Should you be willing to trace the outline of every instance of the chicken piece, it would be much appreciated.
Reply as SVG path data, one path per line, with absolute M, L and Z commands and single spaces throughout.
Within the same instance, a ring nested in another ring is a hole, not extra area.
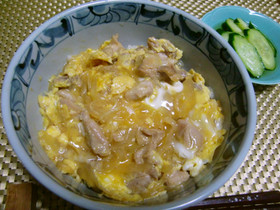
M 134 152 L 134 159 L 137 165 L 138 164 L 142 164 L 146 161 L 144 160 L 147 159 L 147 162 L 154 164 L 153 156 L 153 152 L 156 148 L 164 136 L 165 132 L 157 129 L 140 128 L 138 131 L 137 135 L 136 140 L 139 145 L 144 146 Z
M 138 69 L 140 76 L 147 76 L 153 79 L 157 79 L 159 76 L 158 70 L 161 65 L 162 67 L 162 59 L 158 54 L 150 53 L 146 53 L 144 57 L 141 64 L 140 65 Z
M 100 127 L 89 115 L 87 111 L 83 111 L 80 115 L 88 140 L 88 142 L 93 152 L 97 155 L 99 155 L 103 157 L 106 156 L 110 155 L 110 147 L 109 143 L 106 139 Z
M 144 192 L 149 185 L 152 181 L 152 179 L 150 175 L 142 172 L 140 173 L 138 173 L 135 178 L 134 178 L 128 182 L 127 187 L 133 191 L 135 193 L 140 193 Z
M 145 135 L 142 131 L 142 128 L 139 128 L 137 131 L 136 139 L 137 143 L 138 144 L 142 146 L 144 146 L 148 144 L 149 142 L 149 136 Z
M 108 55 L 112 57 L 114 56 L 114 54 L 119 52 L 124 49 L 123 45 L 118 41 L 118 34 L 114 34 L 109 42 L 105 42 L 105 46 L 103 46 L 101 47 L 102 51 L 106 53 Z
M 153 129 L 143 128 L 141 130 L 143 135 L 147 136 L 148 137 L 152 139 L 149 141 L 149 145 L 151 150 L 155 149 L 158 145 L 160 141 L 161 141 L 165 134 L 165 132 L 161 130 L 157 129 Z
M 196 148 L 198 151 L 202 149 L 204 138 L 202 134 L 201 134 L 199 130 L 186 119 L 186 120 L 181 119 L 179 120 L 178 121 L 178 128 L 177 133 L 179 137 L 183 139 L 184 145 L 189 149 Z
M 187 74 L 187 72 L 186 71 L 179 68 L 175 65 L 174 64 L 171 64 L 167 65 L 160 67 L 158 71 L 161 73 L 165 73 L 170 79 L 171 81 L 176 82 L 184 80 Z
M 145 146 L 137 150 L 136 151 L 134 154 L 134 159 L 137 165 L 138 164 L 143 164 L 144 162 L 145 154 L 147 153 L 148 149 L 148 148 L 149 147 Z
M 151 165 L 158 165 L 162 162 L 157 158 L 156 153 L 154 149 L 152 149 L 150 145 L 146 145 L 136 150 L 134 154 L 134 159 L 137 165 L 138 164 L 142 164 L 147 163 Z
M 76 101 L 76 98 L 71 94 L 69 90 L 65 89 L 64 90 L 60 90 L 56 93 L 61 97 L 67 99 L 74 102 Z
M 68 75 L 60 75 L 56 77 L 52 80 L 51 79 L 51 83 L 53 87 L 62 88 L 66 88 L 70 86 L 71 84 L 71 80 L 70 80 Z
M 151 95 L 152 95 L 153 91 L 153 84 L 152 82 L 148 80 L 144 80 L 139 83 L 131 89 L 126 92 L 125 94 L 125 98 L 129 100 L 137 100 L 142 99 Z
M 76 99 L 70 92 L 70 91 L 66 89 L 61 89 L 63 90 L 59 90 L 57 93 L 60 97 L 60 103 L 63 104 L 67 105 L 67 107 L 71 110 L 75 112 L 75 114 L 77 114 L 81 112 L 82 111 L 82 107 L 81 106 L 77 104 Z
M 138 69 L 140 75 L 149 77 L 153 79 L 159 79 L 159 81 L 162 77 L 167 76 L 171 81 L 175 82 L 183 80 L 186 76 L 186 71 L 177 67 L 176 65 L 177 61 L 176 59 L 170 58 L 165 54 L 163 53 L 154 54 L 150 53 L 147 53 Z
M 185 171 L 176 170 L 171 173 L 166 175 L 168 176 L 165 177 L 165 183 L 168 187 L 172 187 L 177 186 L 181 184 L 189 179 L 189 174 Z
M 82 110 L 82 109 L 79 105 L 72 101 L 66 98 L 61 98 L 60 101 L 61 104 L 64 104 L 73 112 L 69 112 L 75 115 L 76 114 L 80 113 Z
M 152 178 L 157 179 L 159 179 L 161 175 L 161 172 L 154 166 L 156 165 L 152 165 L 150 169 L 147 170 L 147 174 L 149 174 Z
M 170 58 L 178 60 L 182 57 L 182 51 L 175 47 L 169 40 L 163 39 L 157 39 L 154 37 L 150 37 L 147 42 L 149 49 L 151 49 L 158 53 L 163 53 L 167 55 Z

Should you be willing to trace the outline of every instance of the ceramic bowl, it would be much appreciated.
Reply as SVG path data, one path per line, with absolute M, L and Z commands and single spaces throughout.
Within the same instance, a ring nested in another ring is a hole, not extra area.
M 280 25 L 269 17 L 263 14 L 253 11 L 249 9 L 237 6 L 222 6 L 224 7 L 219 7 L 215 9 L 203 16 L 202 20 L 207 24 L 213 28 L 216 29 L 220 28 L 222 23 L 229 18 L 241 18 L 245 21 L 249 23 L 250 21 L 261 31 L 266 35 L 273 44 L 278 52 L 276 58 L 276 69 L 272 71 L 266 70 L 263 75 L 259 78 L 251 78 L 251 81 L 256 84 L 267 85 L 274 85 L 280 83 L 280 44 L 279 40 L 280 34 Z
M 49 20 L 36 29 L 22 44 L 15 54 L 7 70 L 4 81 L 2 95 L 2 113 L 4 124 L 9 141 L 18 157 L 30 173 L 35 178 L 47 188 L 64 199 L 86 209 L 112 209 L 127 208 L 168 209 L 183 208 L 193 205 L 197 202 L 204 199 L 220 188 L 235 172 L 241 164 L 249 149 L 253 138 L 256 121 L 256 104 L 254 92 L 251 81 L 244 66 L 238 56 L 232 49 L 211 27 L 187 13 L 163 4 L 147 1 L 120 1 L 97 1 L 81 5 L 62 12 Z M 75 182 L 71 177 L 61 174 L 48 158 L 38 142 L 37 133 L 42 127 L 42 119 L 40 115 L 37 99 L 38 95 L 47 91 L 49 77 L 60 72 L 69 55 L 77 54 L 89 47 L 96 48 L 105 40 L 110 39 L 112 35 L 119 33 L 120 40 L 124 46 L 146 44 L 147 38 L 151 36 L 168 39 L 185 52 L 183 58 L 186 69 L 194 68 L 197 72 L 201 73 L 206 80 L 206 84 L 212 88 L 216 97 L 221 103 L 225 117 L 224 127 L 227 131 L 224 142 L 215 153 L 214 159 L 198 177 L 190 179 L 182 190 L 168 193 L 168 199 L 144 203 L 125 203 L 107 198 L 80 183 Z

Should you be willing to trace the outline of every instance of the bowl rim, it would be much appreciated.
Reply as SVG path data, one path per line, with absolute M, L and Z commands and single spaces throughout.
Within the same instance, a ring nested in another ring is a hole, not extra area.
M 26 47 L 30 45 L 34 39 L 39 34 L 50 25 L 60 18 L 80 9 L 90 6 L 95 6 L 110 3 L 137 3 L 160 7 L 184 16 L 205 28 L 210 34 L 214 35 L 217 40 L 229 51 L 237 66 L 244 81 L 246 94 L 248 97 L 248 116 L 245 135 L 239 150 L 236 155 L 224 171 L 220 174 L 208 185 L 198 190 L 190 195 L 186 198 L 182 198 L 166 203 L 153 206 L 145 206 L 145 208 L 150 209 L 158 208 L 165 209 L 173 209 L 185 207 L 187 204 L 191 206 L 207 197 L 216 191 L 229 180 L 240 166 L 248 152 L 253 140 L 256 123 L 256 101 L 253 86 L 245 67 L 236 53 L 224 39 L 213 29 L 201 20 L 184 11 L 165 4 L 146 0 L 139 0 L 136 2 L 133 0 L 99 0 L 97 1 L 91 2 L 72 7 L 54 16 L 46 21 L 31 33 L 22 43 L 14 55 L 7 69 L 2 88 L 1 103 L 3 124 L 10 144 L 18 157 L 24 166 L 32 176 L 48 189 L 60 197 L 78 206 L 90 209 L 93 207 L 96 208 L 109 208 L 113 209 L 126 208 L 133 208 L 131 206 L 112 205 L 87 199 L 63 187 L 48 175 L 34 163 L 31 157 L 26 152 L 22 144 L 18 144 L 19 140 L 13 126 L 10 110 L 10 97 L 11 83 L 14 73 L 14 69 Z M 144 207 L 139 206 L 134 207 L 135 209 Z
M 212 22 L 212 24 L 210 23 L 210 19 L 212 20 L 216 13 L 224 13 L 229 12 L 225 16 L 225 18 L 232 16 L 232 13 L 235 12 L 234 17 L 237 12 L 242 15 L 249 16 L 258 20 L 263 20 L 267 22 L 268 24 L 272 25 L 276 28 L 278 29 L 278 33 L 280 34 L 280 24 L 270 17 L 266 15 L 261 13 L 242 6 L 227 5 L 225 6 L 221 6 L 216 8 L 212 10 L 207 13 L 201 18 L 203 22 L 214 28 L 214 24 L 218 24 L 223 22 L 217 20 L 217 21 Z M 252 83 L 259 85 L 276 85 L 280 83 L 280 77 L 277 79 L 272 79 L 272 80 L 260 78 L 256 78 L 250 77 Z M 280 72 L 279 53 L 277 53 L 276 59 L 277 65 L 276 69 L 272 71 L 267 70 L 265 71 L 270 72 L 276 74 L 277 67 L 278 68 Z M 279 51 L 280 49 L 277 48 L 277 51 Z M 267 33 L 266 36 L 268 36 Z

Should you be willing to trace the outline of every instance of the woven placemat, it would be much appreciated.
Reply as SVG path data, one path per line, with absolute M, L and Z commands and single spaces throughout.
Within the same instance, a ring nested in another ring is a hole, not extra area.
M 263 86 L 255 85 L 257 104 L 257 113 L 258 117 L 254 140 L 250 150 L 245 160 L 242 165 L 232 178 L 222 187 L 211 196 L 220 196 L 274 190 L 280 190 L 280 166 L 279 162 L 280 158 L 280 112 L 278 108 L 280 107 L 280 85 L 268 86 Z M 37 1 L 23 0 L 0 0 L 0 6 L 1 10 L 0 19 L 0 74 L 1 88 L 6 69 L 13 55 L 24 39 L 41 24 L 56 14 L 76 5 L 88 2 L 77 0 L 70 1 L 64 0 L 54 0 L 50 1 L 46 0 Z M 78 209 L 71 204 L 63 200 L 47 190 L 39 184 L 36 181 L 24 168 L 9 144 L 3 126 L 2 117 L 0 119 L 0 208 L 4 208 L 7 195 L 7 187 L 8 183 L 16 183 L 31 182 L 36 184 L 37 199 L 35 207 L 38 209 Z M 234 5 L 246 7 L 269 16 L 279 23 L 280 21 L 280 6 L 279 1 L 273 0 L 252 0 L 240 1 L 234 0 L 230 1 L 224 0 L 158 0 L 156 1 L 173 6 L 185 11 L 199 18 L 216 7 L 227 5 Z

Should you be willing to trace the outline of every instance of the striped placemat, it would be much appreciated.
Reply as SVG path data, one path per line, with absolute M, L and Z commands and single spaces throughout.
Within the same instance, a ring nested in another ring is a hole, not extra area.
M 255 85 L 258 119 L 253 144 L 245 160 L 242 165 L 232 178 L 222 187 L 211 196 L 214 197 L 264 191 L 280 190 L 279 178 L 280 176 L 280 167 L 279 163 L 280 157 L 280 113 L 279 109 L 280 105 L 280 85 L 268 86 L 263 86 Z M 0 78 L 0 88 L 2 86 L 4 75 L 10 61 L 14 53 L 23 41 L 34 29 L 54 15 L 76 5 L 88 2 L 89 1 L 75 0 L 71 1 L 63 0 L 55 0 L 51 1 L 45 0 L 38 1 L 22 0 L 0 0 L 0 6 L 1 10 L 0 17 Z M 30 182 L 35 184 L 36 195 L 36 199 L 32 205 L 37 209 L 78 209 L 76 207 L 53 194 L 40 185 L 24 168 L 13 151 L 8 142 L 1 117 L 0 119 L 0 208 L 4 208 L 7 198 L 7 188 L 10 183 L 26 183 Z M 183 10 L 201 19 L 203 15 L 219 6 L 232 5 L 242 6 L 262 13 L 272 18 L 279 23 L 280 21 L 280 6 L 279 1 L 273 0 L 248 0 L 244 1 L 228 0 L 155 0 Z

